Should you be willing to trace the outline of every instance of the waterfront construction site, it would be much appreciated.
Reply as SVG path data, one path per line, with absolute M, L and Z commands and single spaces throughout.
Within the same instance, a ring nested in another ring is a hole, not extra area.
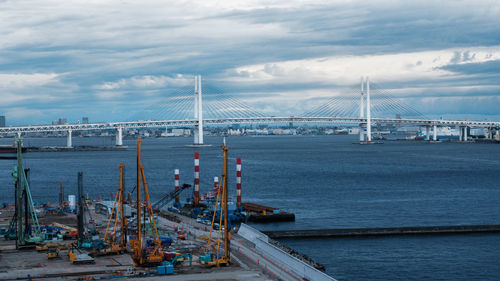
M 13 171 L 15 204 L 3 204 L 0 212 L 0 228 L 4 237 L 0 242 L 0 280 L 92 280 L 116 278 L 139 278 L 155 280 L 167 276 L 173 280 L 334 280 L 318 269 L 320 265 L 296 255 L 292 256 L 286 248 L 255 229 L 244 224 L 248 220 L 265 221 L 294 220 L 294 215 L 275 208 L 241 201 L 241 160 L 237 160 L 237 204 L 233 207 L 228 199 L 227 170 L 227 156 L 229 148 L 223 143 L 220 182 L 215 180 L 213 190 L 200 196 L 196 152 L 195 159 L 195 181 L 192 201 L 182 205 L 179 201 L 179 194 L 192 186 L 180 184 L 177 171 L 172 191 L 159 198 L 150 198 L 146 178 L 147 169 L 141 162 L 141 139 L 137 140 L 137 181 L 128 193 L 124 182 L 124 164 L 117 164 L 120 177 L 119 188 L 109 201 L 85 197 L 84 173 L 77 173 L 78 194 L 66 197 L 61 184 L 58 203 L 35 204 L 32 199 L 30 185 L 30 172 L 23 167 L 21 141 L 18 140 L 17 164 Z

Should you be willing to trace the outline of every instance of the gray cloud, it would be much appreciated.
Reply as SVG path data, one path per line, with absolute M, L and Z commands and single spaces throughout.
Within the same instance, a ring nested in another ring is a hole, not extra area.
M 246 92 L 269 97 L 270 103 L 255 102 L 256 106 L 286 113 L 296 111 L 297 104 L 280 100 L 287 91 L 294 97 L 311 98 L 345 86 L 329 79 L 312 81 L 307 66 L 294 73 L 302 73 L 303 80 L 291 79 L 264 81 L 232 81 L 234 69 L 252 64 L 268 64 L 268 73 L 278 75 L 282 70 L 273 66 L 274 62 L 332 57 L 367 56 L 461 48 L 446 66 L 439 66 L 440 70 L 450 72 L 448 77 L 431 78 L 400 81 L 382 81 L 386 88 L 400 90 L 422 88 L 421 92 L 412 89 L 412 94 L 438 98 L 442 88 L 449 86 L 478 86 L 475 90 L 466 90 L 468 96 L 492 95 L 491 85 L 498 86 L 498 62 L 491 61 L 476 63 L 475 47 L 500 45 L 500 6 L 497 1 L 427 1 L 414 3 L 386 1 L 368 2 L 364 1 L 340 2 L 333 1 L 297 2 L 291 1 L 222 3 L 212 5 L 203 1 L 165 4 L 161 1 L 148 1 L 141 3 L 113 1 L 96 4 L 81 2 L 16 2 L 6 1 L 0 3 L 0 68 L 2 74 L 59 74 L 57 83 L 13 89 L 9 86 L 0 86 L 0 98 L 11 100 L 0 105 L 0 113 L 7 113 L 11 124 L 34 123 L 66 116 L 74 121 L 85 115 L 101 120 L 107 119 L 120 120 L 127 113 L 178 87 L 175 83 L 163 82 L 162 77 L 188 76 L 197 73 L 231 94 L 250 100 Z M 157 86 L 142 87 L 139 80 L 148 76 Z M 425 61 L 416 57 L 408 69 L 425 66 Z M 30 108 L 36 115 L 11 114 L 16 107 L 18 112 L 28 112 Z M 25 97 L 18 101 L 12 100 L 12 96 Z M 317 99 L 311 99 L 308 103 L 314 104 Z M 467 113 L 467 106 L 459 107 Z M 103 85 L 114 86 L 104 90 Z M 108 114 L 110 107 L 115 114 Z M 35 94 L 40 98 L 30 99 Z M 456 102 L 466 104 L 466 100 Z

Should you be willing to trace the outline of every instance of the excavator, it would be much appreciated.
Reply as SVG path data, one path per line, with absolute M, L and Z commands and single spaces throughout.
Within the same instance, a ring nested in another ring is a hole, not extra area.
M 222 181 L 222 188 L 219 188 L 216 197 L 215 209 L 213 215 L 210 232 L 207 243 L 204 256 L 200 256 L 198 261 L 201 264 L 208 267 L 215 266 L 227 265 L 231 263 L 230 250 L 230 236 L 228 222 L 228 211 L 227 170 L 227 156 L 229 147 L 226 147 L 225 138 L 222 145 L 223 155 L 223 172 L 221 177 Z M 216 224 L 216 216 L 219 199 L 220 197 L 220 210 L 218 228 L 217 246 L 212 245 L 212 253 L 209 252 L 212 238 L 212 233 Z M 221 249 L 221 239 L 223 244 L 223 253 L 220 253 Z M 223 233 L 221 238 L 221 232 Z
M 141 163 L 141 146 L 142 138 L 137 138 L 137 182 L 136 186 L 137 190 L 137 234 L 134 238 L 129 240 L 132 247 L 132 259 L 135 266 L 144 266 L 159 265 L 163 260 L 163 255 L 161 251 L 161 245 L 151 202 L 149 194 L 143 165 Z M 145 233 L 145 226 L 143 229 L 143 224 L 147 217 L 149 219 L 151 232 L 152 232 L 153 243 L 151 247 L 146 248 Z M 144 190 L 144 203 L 142 200 L 142 186 Z

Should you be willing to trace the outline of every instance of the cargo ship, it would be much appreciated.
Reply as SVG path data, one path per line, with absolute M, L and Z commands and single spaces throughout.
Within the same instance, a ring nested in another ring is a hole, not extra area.
M 13 154 L 17 153 L 17 148 L 13 145 L 0 145 L 0 153 L 4 153 Z M 22 153 L 25 153 L 27 150 L 27 148 L 25 147 L 22 148 Z

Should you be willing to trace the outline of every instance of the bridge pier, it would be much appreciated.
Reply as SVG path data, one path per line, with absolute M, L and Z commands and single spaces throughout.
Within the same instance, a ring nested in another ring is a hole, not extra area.
M 466 126 L 460 126 L 459 129 L 459 141 L 466 142 L 468 139 L 468 127 Z
M 437 141 L 437 126 L 435 123 L 433 126 L 433 141 Z
M 67 148 L 72 148 L 72 131 L 73 130 L 69 129 L 67 135 Z
M 118 127 L 117 129 L 116 140 L 116 146 L 121 146 L 123 145 L 122 136 L 122 132 L 123 128 L 122 127 Z
M 365 140 L 365 126 L 362 124 L 360 124 L 359 129 L 359 138 L 360 142 L 364 142 Z
M 430 126 L 426 126 L 425 140 L 428 141 L 430 140 Z

